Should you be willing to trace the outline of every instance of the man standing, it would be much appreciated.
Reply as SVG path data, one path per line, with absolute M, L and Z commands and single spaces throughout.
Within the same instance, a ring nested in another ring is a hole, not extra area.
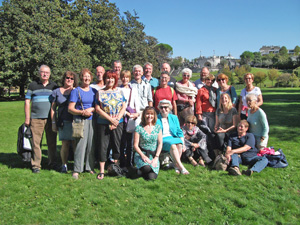
M 48 148 L 48 157 L 49 161 L 48 164 L 54 168 L 56 159 L 56 139 L 57 133 L 52 131 L 52 126 L 50 117 L 50 113 L 51 103 L 50 98 L 53 90 L 57 88 L 57 84 L 49 80 L 51 73 L 50 68 L 46 65 L 42 65 L 39 70 L 40 77 L 39 81 L 34 81 L 29 85 L 27 93 L 25 97 L 25 125 L 30 127 L 32 132 L 33 146 L 33 158 L 31 159 L 32 171 L 34 173 L 39 173 L 41 168 L 42 153 L 40 146 L 42 139 L 44 130 L 45 129 Z M 31 107 L 31 113 L 29 112 Z
M 130 82 L 132 87 L 137 89 L 139 94 L 140 100 L 140 109 L 141 111 L 145 109 L 148 106 L 153 106 L 153 102 L 151 89 L 151 85 L 143 80 L 142 81 L 143 70 L 142 66 L 138 65 L 133 66 L 133 70 L 134 80 L 130 80 L 132 81 Z
M 115 71 L 118 75 L 118 85 L 116 86 L 120 87 L 122 84 L 122 80 L 121 82 L 120 76 L 122 68 L 122 65 L 120 60 L 117 60 L 113 62 L 113 69 L 112 67 L 113 71 Z
M 161 72 L 166 71 L 169 73 L 170 77 L 170 79 L 168 83 L 168 86 L 172 87 L 173 89 L 175 88 L 176 80 L 175 78 L 171 77 L 170 71 L 171 73 L 171 68 L 169 64 L 167 63 L 163 63 L 161 67 Z
M 152 77 L 153 67 L 154 66 L 150 63 L 148 62 L 146 63 L 145 63 L 143 68 L 144 72 L 144 75 L 142 77 L 143 80 L 149 83 L 150 83 L 152 89 L 157 88 L 155 87 L 159 86 L 159 80 L 156 78 Z
M 102 66 L 98 66 L 97 68 L 96 66 L 96 77 L 97 81 L 91 84 L 90 86 L 98 91 L 104 87 L 103 74 L 104 76 L 105 70 Z
M 196 80 L 194 83 L 197 88 L 198 89 L 202 88 L 204 85 L 205 78 L 210 74 L 209 69 L 207 67 L 203 67 L 201 70 L 200 75 L 200 79 Z M 212 85 L 213 87 L 218 88 L 218 86 L 217 82 L 214 82 Z

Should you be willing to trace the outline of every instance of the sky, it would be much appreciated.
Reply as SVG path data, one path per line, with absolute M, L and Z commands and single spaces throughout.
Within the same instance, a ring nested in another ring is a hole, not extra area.
M 229 53 L 237 59 L 245 51 L 249 51 L 253 52 L 258 51 L 264 45 L 285 46 L 289 49 L 294 49 L 295 45 L 300 45 L 300 0 L 110 0 L 110 2 L 115 3 L 123 17 L 126 11 L 133 13 L 134 9 L 138 13 L 139 19 L 145 26 L 144 32 L 148 35 L 157 38 L 159 43 L 166 43 L 173 47 L 173 57 L 181 56 L 182 58 L 193 59 L 201 56 L 210 56 L 214 55 L 221 56 L 227 56 Z
M 237 58 L 245 51 L 249 51 L 253 52 L 258 51 L 264 45 L 285 46 L 289 49 L 294 49 L 295 45 L 300 45 L 300 0 L 109 0 L 119 8 L 121 15 L 127 11 L 134 12 L 134 10 L 138 13 L 139 19 L 145 26 L 145 34 L 156 37 L 160 43 L 166 43 L 173 47 L 173 57 L 181 56 L 182 58 L 193 59 L 201 56 L 210 56 L 214 55 L 223 56 L 230 54 Z

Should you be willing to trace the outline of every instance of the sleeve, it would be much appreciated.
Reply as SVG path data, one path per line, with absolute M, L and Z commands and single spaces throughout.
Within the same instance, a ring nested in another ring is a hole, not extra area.
M 33 83 L 29 83 L 31 84 L 28 86 L 27 92 L 25 96 L 25 99 L 30 99 L 31 101 L 33 90 L 32 85 L 33 87 Z
M 262 130 L 262 136 L 264 137 L 268 137 L 269 129 L 269 127 L 266 115 L 264 111 L 260 109 L 260 121 L 263 129 Z
M 231 111 L 232 115 L 233 116 L 238 114 L 236 108 L 232 107 Z
M 177 116 L 173 115 L 173 119 L 175 123 L 177 129 L 177 133 L 176 131 L 178 137 L 184 137 L 182 130 L 181 130 L 179 121 Z
M 235 104 L 236 104 L 237 100 L 237 94 L 235 89 L 232 85 L 231 88 L 231 95 L 232 103 Z
M 247 145 L 251 147 L 251 148 L 255 148 L 255 138 L 253 134 L 251 133 L 247 133 L 247 139 L 245 145 Z
M 52 102 L 57 102 L 57 96 L 58 98 L 57 94 L 58 96 L 57 89 L 56 89 L 54 90 L 53 90 L 51 95 L 52 97 L 51 96 Z
M 72 90 L 70 96 L 70 102 L 73 102 L 77 103 L 78 99 L 79 99 L 78 92 L 79 90 L 76 88 Z
M 232 149 L 232 136 L 231 134 L 228 140 L 227 146 L 231 147 Z
M 172 87 L 171 89 L 171 93 L 173 90 L 172 100 L 174 101 L 178 100 L 178 99 L 175 89 L 172 90 Z
M 196 114 L 202 114 L 202 105 L 201 107 L 202 103 L 201 97 L 202 93 L 202 90 L 200 89 L 199 88 L 198 93 L 196 97 Z
M 151 89 L 151 85 L 148 83 L 146 83 L 146 86 L 148 90 L 146 91 L 148 91 L 147 96 L 147 101 L 149 102 L 153 102 L 152 92 Z

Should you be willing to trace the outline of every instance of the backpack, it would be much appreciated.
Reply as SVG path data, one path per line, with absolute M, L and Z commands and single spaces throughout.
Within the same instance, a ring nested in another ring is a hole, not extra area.
M 269 155 L 267 154 L 265 155 L 268 160 L 269 161 L 268 166 L 274 168 L 284 168 L 288 166 L 288 163 L 285 155 L 282 151 L 282 149 L 278 149 L 278 152 L 281 154 L 275 155 Z
M 221 170 L 226 171 L 229 164 L 229 163 L 226 157 L 222 154 L 221 154 L 217 156 L 214 161 L 213 166 L 212 168 L 217 170 Z
M 31 155 L 32 149 L 32 135 L 31 130 L 30 128 L 25 126 L 25 124 L 23 124 L 19 127 L 18 131 L 17 150 L 18 154 L 22 157 L 22 161 L 27 162 L 31 162 L 32 154 Z

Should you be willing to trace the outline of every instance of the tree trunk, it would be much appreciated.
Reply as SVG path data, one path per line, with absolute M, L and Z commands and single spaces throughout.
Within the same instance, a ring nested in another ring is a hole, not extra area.
M 24 94 L 25 90 L 24 85 L 23 85 L 19 87 L 21 88 L 20 89 L 19 96 L 21 97 L 25 97 L 25 92 Z

